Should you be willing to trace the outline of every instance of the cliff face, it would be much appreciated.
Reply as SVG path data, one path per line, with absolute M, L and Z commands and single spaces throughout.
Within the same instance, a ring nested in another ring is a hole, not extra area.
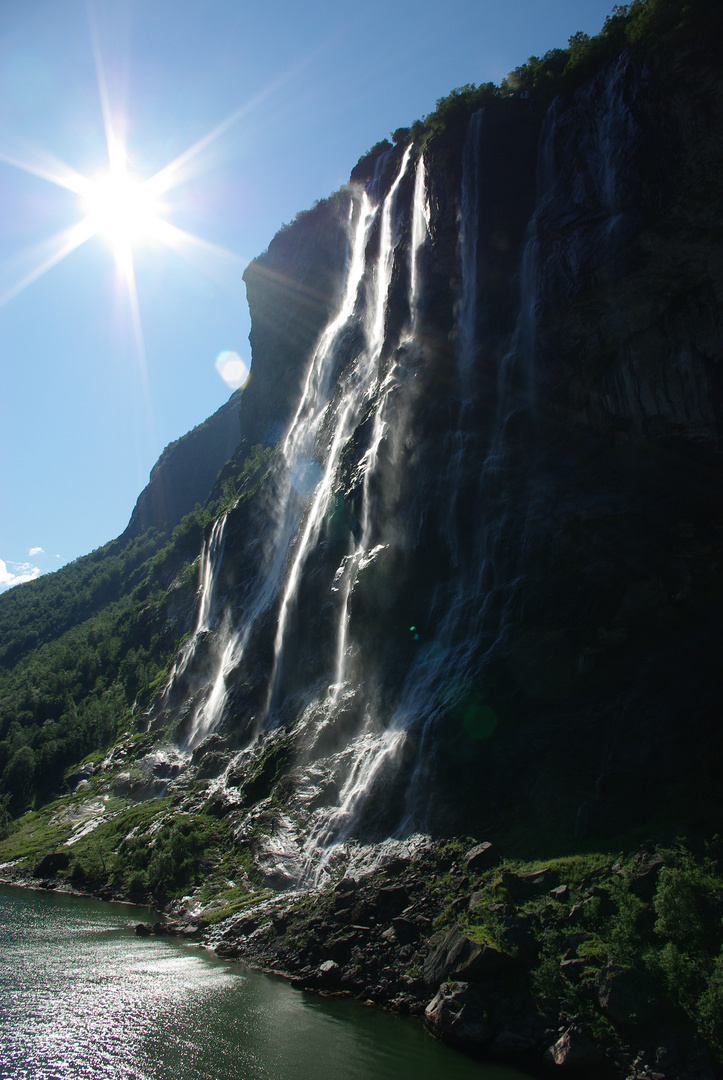
M 422 829 L 511 831 L 519 827 L 558 837 L 614 833 L 668 816 L 693 824 L 719 815 L 715 778 L 723 762 L 719 716 L 723 519 L 721 441 L 723 101 L 718 57 L 701 51 L 665 55 L 647 67 L 624 54 L 593 81 L 540 115 L 529 101 L 513 99 L 473 114 L 461 132 L 380 155 L 346 190 L 285 229 L 245 274 L 252 317 L 253 377 L 240 406 L 245 445 L 277 443 L 271 467 L 254 496 L 242 499 L 207 538 L 199 619 L 156 712 L 156 723 L 172 721 L 197 760 L 214 746 L 225 798 L 241 833 L 265 815 L 259 863 L 280 881 L 322 876 L 342 842 Z
M 239 412 L 241 391 L 236 391 L 225 404 L 203 423 L 165 448 L 152 470 L 148 484 L 140 494 L 128 525 L 120 540 L 129 540 L 138 536 L 148 527 L 157 529 L 162 533 L 170 533 L 186 514 L 190 513 L 197 504 L 205 502 L 221 468 L 233 455 L 240 442 Z

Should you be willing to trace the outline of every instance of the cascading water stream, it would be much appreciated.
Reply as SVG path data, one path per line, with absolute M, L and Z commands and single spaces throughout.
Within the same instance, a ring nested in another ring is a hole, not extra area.
M 372 546 L 374 530 L 379 528 L 380 507 L 375 504 L 372 492 L 372 481 L 377 470 L 379 449 L 389 424 L 388 411 L 392 394 L 400 385 L 400 366 L 411 353 L 416 330 L 420 281 L 417 269 L 420 250 L 429 233 L 429 208 L 426 188 L 424 159 L 420 156 L 417 164 L 412 207 L 411 240 L 409 251 L 409 323 L 400 340 L 399 355 L 375 390 L 376 407 L 370 443 L 357 468 L 362 487 L 360 523 L 361 535 L 351 554 L 345 558 L 336 575 L 335 586 L 342 595 L 337 635 L 335 683 L 330 687 L 331 712 L 347 681 L 346 667 L 351 596 L 361 574 L 387 548 L 384 542 Z M 334 856 L 354 832 L 361 811 L 374 787 L 389 769 L 393 771 L 406 737 L 404 726 L 397 723 L 382 729 L 367 710 L 362 728 L 339 756 L 343 778 L 337 806 L 318 812 L 303 848 L 301 874 L 302 879 L 317 886 L 325 879 Z M 383 284 L 386 291 L 392 268 L 393 251 L 389 253 Z M 394 220 L 394 205 L 390 194 L 388 207 L 390 227 Z M 377 348 L 381 349 L 383 335 L 377 325 Z
M 270 606 L 277 594 L 290 546 L 302 512 L 304 490 L 300 491 L 299 472 L 313 443 L 313 430 L 318 427 L 323 410 L 320 406 L 320 397 L 329 392 L 330 362 L 338 336 L 352 315 L 364 268 L 364 248 L 374 213 L 365 195 L 359 201 L 351 193 L 347 228 L 349 237 L 345 273 L 345 286 L 339 310 L 323 332 L 314 352 L 298 408 L 282 448 L 288 467 L 282 479 L 278 498 L 281 509 L 276 516 L 273 542 L 270 546 L 270 558 L 257 579 L 254 594 L 244 615 L 240 630 L 235 630 L 227 613 L 218 636 L 215 674 L 194 710 L 186 743 L 187 749 L 194 749 L 219 724 L 227 698 L 227 678 L 242 659 L 258 619 Z M 212 589 L 205 609 L 210 612 Z
M 227 514 L 224 514 L 214 522 L 208 540 L 203 543 L 200 559 L 199 603 L 195 627 L 189 639 L 183 646 L 179 657 L 172 669 L 163 694 L 163 702 L 167 701 L 176 680 L 184 673 L 196 650 L 199 637 L 210 629 L 210 622 L 215 590 L 216 576 L 222 558 Z
M 202 558 L 202 576 L 201 597 L 194 637 L 204 631 L 209 629 L 209 620 L 212 606 L 217 569 L 222 555 L 224 537 L 227 515 L 224 514 L 214 522 L 210 536 Z
M 334 350 L 330 347 L 314 359 L 315 378 L 307 377 L 305 394 L 317 407 L 308 409 L 304 418 L 301 405 L 286 440 L 284 451 L 291 469 L 302 451 L 310 452 L 317 439 L 323 420 L 332 426 L 323 472 L 319 467 L 320 476 L 298 539 L 281 600 L 274 644 L 274 657 L 266 711 L 268 717 L 274 705 L 283 668 L 285 638 L 291 612 L 295 603 L 304 566 L 311 550 L 318 539 L 322 524 L 327 513 L 342 454 L 358 424 L 363 405 L 373 394 L 379 378 L 379 367 L 385 336 L 385 314 L 394 256 L 392 221 L 396 194 L 407 168 L 411 147 L 407 147 L 397 176 L 382 204 L 378 258 L 372 280 L 372 303 L 366 302 L 365 313 L 371 309 L 371 319 L 364 318 L 365 347 L 357 357 L 342 385 L 339 399 L 332 402 L 326 401 L 322 409 L 318 406 L 320 394 L 311 388 L 327 386 L 330 380 L 328 368 L 334 361 Z M 366 225 L 370 229 L 374 214 L 366 213 Z M 343 325 L 340 321 L 335 328 L 333 341 Z M 350 302 L 348 319 L 353 316 L 354 303 Z M 363 267 L 359 275 L 359 287 L 363 278 Z
M 417 162 L 413 200 L 412 223 L 412 237 L 410 257 L 411 262 L 410 271 L 410 309 L 411 315 L 410 336 L 413 336 L 416 326 L 418 314 L 418 302 L 420 289 L 419 258 L 420 251 L 429 234 L 430 228 L 430 209 L 426 179 L 426 169 L 424 155 L 420 154 Z
M 375 394 L 376 406 L 370 443 L 358 467 L 357 473 L 362 481 L 361 528 L 360 538 L 337 572 L 335 587 L 341 593 L 340 616 L 336 640 L 334 681 L 331 688 L 333 697 L 338 697 L 346 682 L 347 644 L 350 613 L 349 608 L 351 596 L 359 576 L 385 548 L 384 542 L 371 547 L 374 518 L 371 484 L 376 469 L 380 445 L 388 425 L 387 414 L 390 396 L 399 385 L 399 360 L 395 360 Z M 429 207 L 426 189 L 424 156 L 420 154 L 415 172 L 410 252 L 409 324 L 399 344 L 408 353 L 416 332 L 419 285 L 418 263 L 420 250 L 429 233 Z M 390 242 L 384 285 L 384 305 L 391 275 L 393 256 L 393 248 Z M 394 209 L 391 201 L 385 211 L 388 233 L 390 238 Z

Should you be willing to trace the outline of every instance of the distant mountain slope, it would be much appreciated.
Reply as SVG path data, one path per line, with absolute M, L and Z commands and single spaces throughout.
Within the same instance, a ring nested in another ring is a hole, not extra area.
M 152 470 L 149 483 L 140 494 L 128 526 L 118 538 L 54 572 L 0 594 L 0 669 L 13 666 L 20 658 L 39 645 L 51 641 L 132 589 L 140 579 L 140 568 L 169 538 L 174 529 L 197 504 L 205 505 L 221 470 L 239 445 L 240 435 L 238 414 L 242 393 L 239 389 L 211 417 L 165 448 Z

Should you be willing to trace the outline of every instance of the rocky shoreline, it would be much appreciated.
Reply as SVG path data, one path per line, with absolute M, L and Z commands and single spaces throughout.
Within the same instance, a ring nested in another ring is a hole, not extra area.
M 637 921 L 647 924 L 666 859 L 648 845 L 625 862 L 603 865 L 578 877 L 555 865 L 518 869 L 504 863 L 492 844 L 430 843 L 319 890 L 278 892 L 214 924 L 185 900 L 159 905 L 164 918 L 137 924 L 137 934 L 173 935 L 202 945 L 228 961 L 240 961 L 257 970 L 288 978 L 296 988 L 324 995 L 340 995 L 421 1020 L 431 1035 L 480 1059 L 503 1062 L 534 1075 L 561 1074 L 629 1080 L 721 1080 L 723 1072 L 692 1025 L 665 1000 L 647 972 L 598 948 L 603 923 L 621 929 L 616 909 L 628 894 L 638 899 Z M 130 903 L 135 899 L 111 883 L 85 890 L 57 874 L 51 856 L 33 871 L 0 867 L 0 882 Z

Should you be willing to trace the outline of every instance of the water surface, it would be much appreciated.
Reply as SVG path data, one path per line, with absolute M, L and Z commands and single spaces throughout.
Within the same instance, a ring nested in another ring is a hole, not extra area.
M 205 1080 L 523 1080 L 515 1070 L 478 1064 L 430 1039 L 418 1023 L 369 1009 L 349 1000 L 320 999 L 291 988 L 284 980 L 257 975 L 174 939 L 136 937 L 132 926 L 147 915 L 134 908 L 54 894 L 0 887 L 0 1079 L 7 1080 Z

